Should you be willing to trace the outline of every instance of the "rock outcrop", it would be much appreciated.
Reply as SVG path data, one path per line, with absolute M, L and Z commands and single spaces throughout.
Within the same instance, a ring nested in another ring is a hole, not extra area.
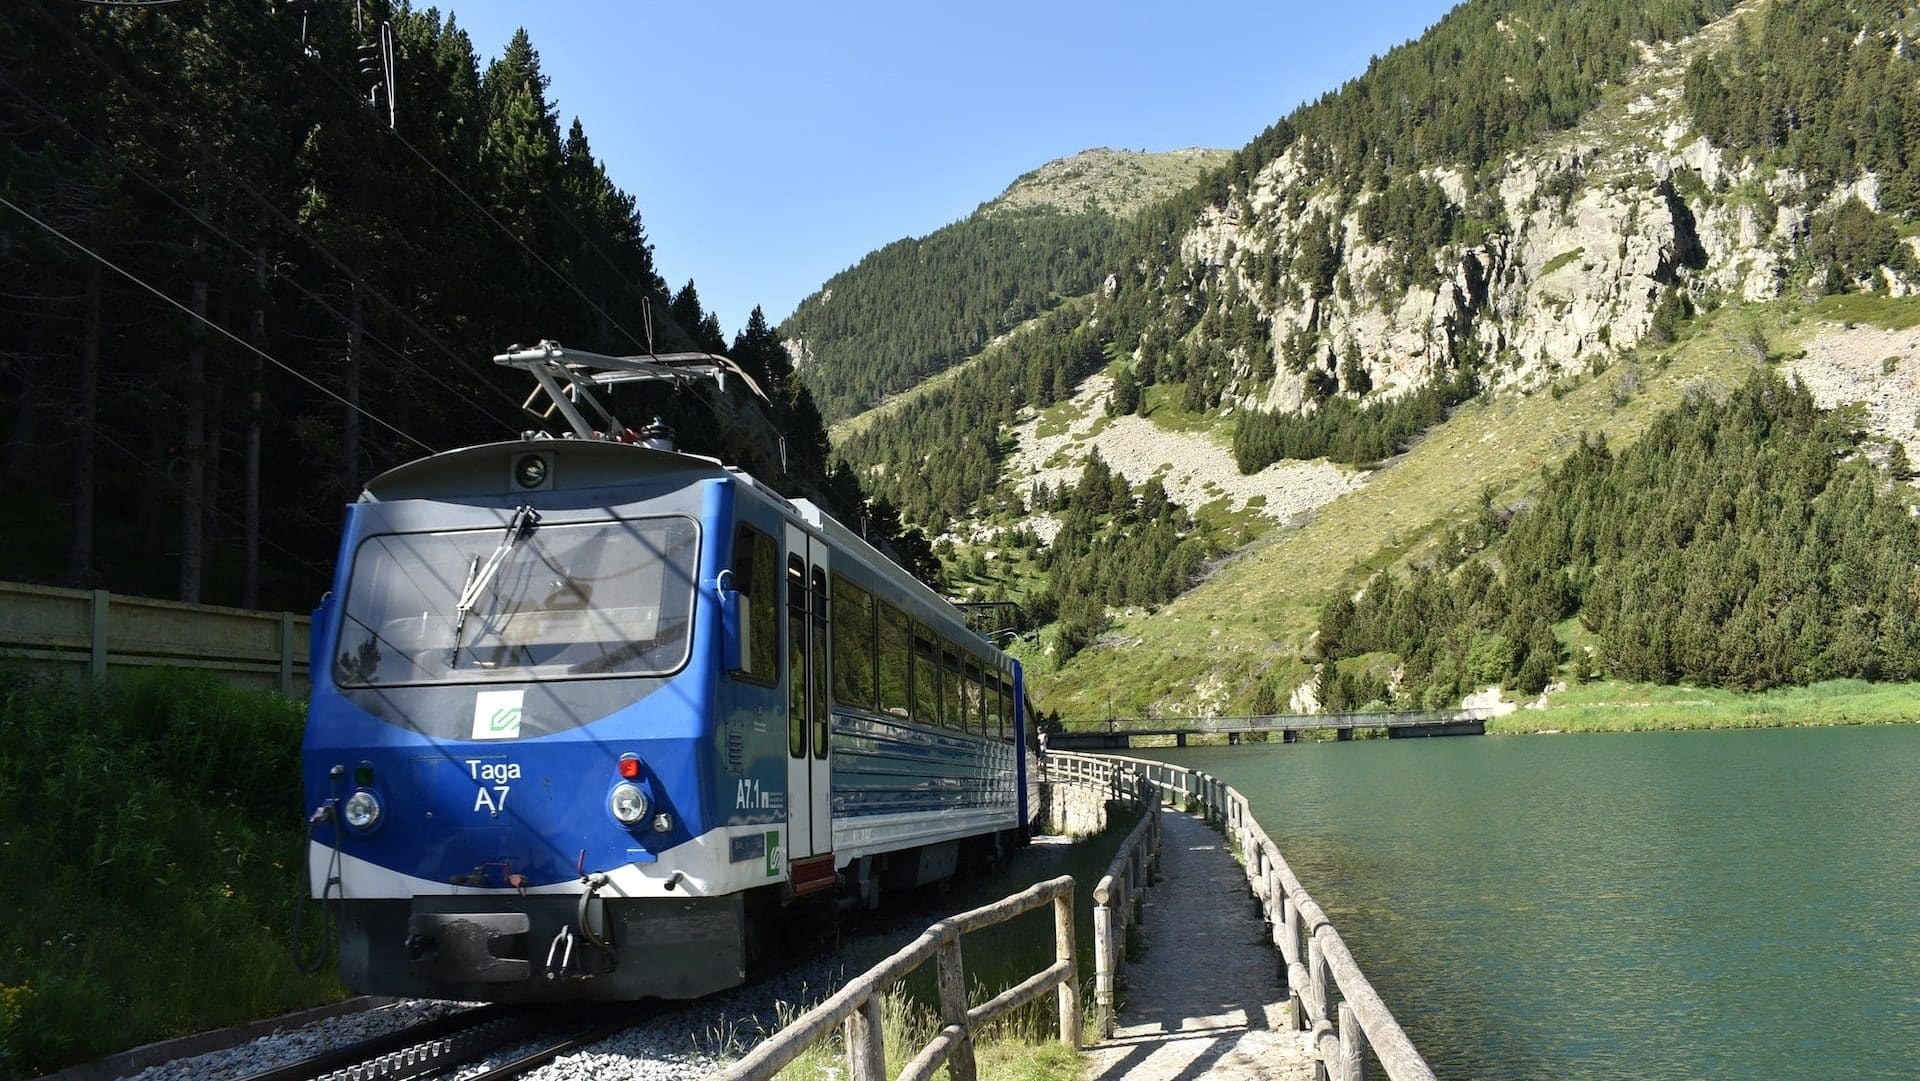
M 1797 287 L 1788 276 L 1811 214 L 1853 197 L 1875 207 L 1879 187 L 1872 176 L 1812 200 L 1805 179 L 1788 170 L 1741 165 L 1689 129 L 1678 84 L 1691 56 L 1726 39 L 1726 19 L 1684 43 L 1653 51 L 1625 88 L 1575 128 L 1507 159 L 1478 178 L 1452 168 L 1430 168 L 1421 175 L 1444 193 L 1462 227 L 1445 244 L 1416 250 L 1401 236 L 1368 241 L 1361 218 L 1376 193 L 1348 194 L 1308 163 L 1326 151 L 1297 143 L 1271 161 L 1224 207 L 1210 208 L 1182 240 L 1181 263 L 1202 269 L 1194 285 L 1195 303 L 1226 290 L 1251 299 L 1266 322 L 1279 373 L 1268 385 L 1244 365 L 1223 403 L 1289 411 L 1311 408 L 1313 386 L 1352 361 L 1364 366 L 1372 391 L 1389 396 L 1410 391 L 1476 357 L 1489 384 L 1532 391 L 1646 337 L 1663 302 L 1676 293 L 1687 301 L 1769 299 Z M 1339 263 L 1333 289 L 1316 289 L 1294 270 L 1296 253 L 1329 242 Z M 1898 296 L 1908 283 L 1889 279 L 1887 288 Z

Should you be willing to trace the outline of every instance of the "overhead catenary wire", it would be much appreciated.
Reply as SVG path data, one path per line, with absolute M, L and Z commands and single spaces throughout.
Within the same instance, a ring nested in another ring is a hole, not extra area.
M 202 315 L 126 269 L 0 194 L 0 206 L 4 206 L 68 245 L 79 251 L 217 333 L 325 395 L 429 453 L 435 452 L 433 447 L 357 403 L 348 399 Z
M 546 270 L 643 352 L 652 352 L 652 346 L 638 338 L 591 297 L 570 277 L 555 267 L 505 223 L 408 140 L 393 126 L 384 129 L 409 152 Z M 359 95 L 323 64 L 302 50 L 302 54 L 317 71 L 358 106 L 362 103 Z M 268 25 L 274 25 L 269 14 Z M 276 28 L 283 38 L 287 35 Z M 575 229 L 585 235 L 575 223 Z
M 165 189 L 161 184 L 133 165 L 124 155 L 101 144 L 58 113 L 41 102 L 0 72 L 0 86 L 5 86 L 17 96 L 45 115 L 60 122 L 65 128 L 101 154 L 112 159 L 133 179 L 139 180 L 158 196 L 189 217 L 214 236 L 218 236 L 236 251 L 252 255 L 254 249 L 207 220 L 203 214 L 187 205 Z M 422 364 L 398 346 L 393 346 L 372 332 L 365 323 L 358 323 L 316 292 L 307 288 L 292 276 L 274 272 L 275 279 L 292 286 L 296 292 L 339 321 L 358 330 L 365 339 L 377 348 L 385 349 L 400 361 L 442 387 L 446 391 L 471 405 L 477 413 L 499 424 L 511 432 L 518 430 L 518 426 L 500 417 L 476 401 L 463 390 L 451 384 L 436 372 Z M 310 236 L 302 237 L 320 251 L 326 259 L 347 273 L 351 273 L 337 255 L 327 250 L 325 245 Z M 391 300 L 370 286 L 355 279 L 355 286 L 358 286 L 404 317 L 405 313 Z M 420 328 L 420 332 L 456 361 L 462 358 L 425 328 Z M 500 394 L 518 410 L 518 403 L 510 396 L 506 396 L 504 391 Z M 482 380 L 482 385 L 492 387 L 493 383 Z M 259 200 L 263 200 L 263 196 L 254 196 Z
M 149 457 L 128 447 L 102 430 L 94 433 L 94 437 L 104 445 L 129 459 L 130 463 L 139 466 L 157 480 L 170 484 L 177 483 L 176 479 L 155 465 Z M 325 561 L 317 562 L 299 554 L 274 541 L 263 534 L 260 539 L 263 546 L 276 552 L 294 564 L 310 572 L 325 572 L 330 566 Z M 244 521 L 230 511 L 216 506 L 215 513 L 229 525 L 238 525 L 244 528 Z
M 517 413 L 520 408 L 518 401 L 490 381 L 476 362 L 454 350 L 416 317 L 375 288 L 358 272 L 273 201 L 248 182 L 238 170 L 194 131 L 166 117 L 156 109 L 153 115 L 169 127 L 184 142 L 193 145 L 206 163 L 217 169 L 258 204 L 281 225 L 309 245 L 355 286 L 365 292 L 451 360 L 475 376 L 479 385 L 489 388 Z M 76 48 L 80 49 L 96 67 L 103 68 L 137 97 L 151 103 L 152 97 L 117 65 L 99 54 L 83 39 L 47 15 L 44 7 L 37 7 L 44 19 L 48 18 Z M 392 352 L 436 381 L 438 377 L 396 347 L 389 345 L 366 331 L 365 326 L 329 308 L 330 313 L 347 325 L 358 327 L 378 345 Z M 470 404 L 511 430 L 518 430 L 517 425 L 505 421 L 469 400 Z M 183 210 L 206 224 L 203 218 L 183 206 Z M 151 147 L 155 155 L 167 157 L 158 147 Z M 317 297 L 296 284 L 295 288 L 312 297 Z M 292 281 L 284 275 L 276 275 L 281 281 Z M 15 87 L 15 92 L 27 97 L 24 92 Z M 69 129 L 79 132 L 68 122 Z

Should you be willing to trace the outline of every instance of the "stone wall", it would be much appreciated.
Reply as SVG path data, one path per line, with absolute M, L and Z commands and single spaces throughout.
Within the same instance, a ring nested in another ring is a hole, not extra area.
M 1108 791 L 1105 787 L 1079 783 L 1066 783 L 1048 780 L 1042 783 L 1039 822 L 1044 833 L 1074 837 L 1092 836 L 1106 829 L 1109 821 Z

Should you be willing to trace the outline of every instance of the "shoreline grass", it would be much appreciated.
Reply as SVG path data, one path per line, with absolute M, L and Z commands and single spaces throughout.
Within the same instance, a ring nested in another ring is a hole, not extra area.
M 1920 722 L 1920 683 L 1871 683 L 1860 680 L 1834 680 L 1808 686 L 1759 692 L 1743 692 L 1714 688 L 1644 684 L 1604 681 L 1579 685 L 1549 696 L 1545 709 L 1524 709 L 1488 721 L 1488 734 L 1659 731 L 1903 724 Z

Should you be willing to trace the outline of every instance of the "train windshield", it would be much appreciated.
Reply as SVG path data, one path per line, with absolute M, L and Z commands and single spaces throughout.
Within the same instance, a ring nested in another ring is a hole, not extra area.
M 528 527 L 507 545 L 498 530 L 372 536 L 361 544 L 356 554 L 334 666 L 335 682 L 343 687 L 670 674 L 686 660 L 696 572 L 698 531 L 691 518 L 666 518 Z M 474 571 L 490 562 L 495 566 L 484 578 Z

